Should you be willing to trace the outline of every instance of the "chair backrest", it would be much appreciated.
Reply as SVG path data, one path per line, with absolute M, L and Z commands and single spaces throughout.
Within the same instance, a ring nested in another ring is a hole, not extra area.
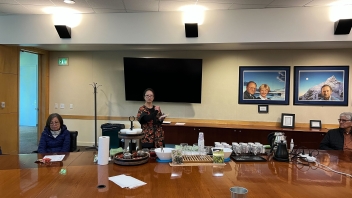
M 70 131 L 70 152 L 73 152 L 77 150 L 77 141 L 78 131 Z
M 0 148 L 0 155 L 2 155 L 1 145 Z

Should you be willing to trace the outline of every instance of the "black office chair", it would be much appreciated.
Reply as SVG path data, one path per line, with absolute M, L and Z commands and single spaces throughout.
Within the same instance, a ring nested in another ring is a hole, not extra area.
M 70 152 L 79 152 L 80 150 L 81 149 L 77 149 L 77 141 L 78 131 L 70 131 Z M 31 152 L 33 153 L 38 153 L 37 149 L 36 151 Z M 0 150 L 1 152 L 1 147 Z
M 2 155 L 1 145 L 0 148 L 0 155 Z
M 70 152 L 77 152 L 81 150 L 79 149 L 77 149 L 77 141 L 78 131 L 70 131 Z

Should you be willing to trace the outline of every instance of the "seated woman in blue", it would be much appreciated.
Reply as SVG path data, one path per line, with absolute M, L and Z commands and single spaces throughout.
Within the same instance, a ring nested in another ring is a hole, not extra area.
M 66 125 L 63 124 L 63 120 L 61 116 L 56 113 L 52 113 L 54 114 L 49 115 L 43 132 L 42 132 L 38 148 L 38 153 L 47 153 L 66 152 L 70 152 L 70 133 L 67 129 Z

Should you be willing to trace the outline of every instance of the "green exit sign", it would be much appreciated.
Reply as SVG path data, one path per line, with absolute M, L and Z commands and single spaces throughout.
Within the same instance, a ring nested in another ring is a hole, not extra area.
M 68 60 L 70 59 L 66 58 L 58 58 L 58 65 L 61 66 L 68 66 Z

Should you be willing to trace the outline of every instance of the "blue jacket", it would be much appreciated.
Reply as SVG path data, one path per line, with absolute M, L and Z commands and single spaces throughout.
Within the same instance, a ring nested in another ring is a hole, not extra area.
M 45 127 L 43 132 L 42 133 L 39 144 L 38 149 L 38 153 L 49 153 L 66 152 L 70 152 L 70 133 L 67 129 L 66 125 L 62 125 L 64 126 L 61 126 L 61 133 L 55 138 L 53 137 L 49 128 Z

